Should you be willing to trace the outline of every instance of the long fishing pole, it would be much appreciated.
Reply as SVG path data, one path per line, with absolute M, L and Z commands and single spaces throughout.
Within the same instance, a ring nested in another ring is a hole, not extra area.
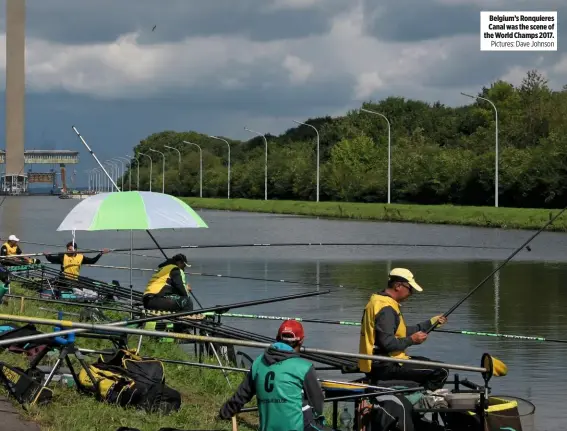
M 213 337 L 183 333 L 160 331 L 154 331 L 118 326 L 123 322 L 115 322 L 119 325 L 113 324 L 104 325 L 76 322 L 64 320 L 47 319 L 25 316 L 10 315 L 0 314 L 0 319 L 14 321 L 69 328 L 77 328 L 76 331 L 90 330 L 96 332 L 113 332 L 156 337 L 173 338 L 210 343 L 247 346 L 247 347 L 268 348 L 271 344 L 237 339 Z M 480 367 L 412 359 L 403 359 L 387 356 L 373 355 L 309 348 L 302 346 L 299 353 L 320 353 L 326 355 L 357 359 L 367 359 L 378 361 L 413 364 L 428 368 L 442 368 L 474 372 L 485 373 L 490 370 L 484 367 Z M 32 336 L 0 340 L 0 345 L 10 344 L 27 340 Z M 65 331 L 58 331 L 53 333 L 39 334 L 44 336 L 53 335 L 62 335 Z
M 135 296 L 136 299 L 141 301 L 141 293 L 137 292 L 130 292 L 130 296 L 126 294 L 128 293 L 122 286 L 110 285 L 81 277 L 83 278 L 75 280 L 69 279 L 65 280 L 65 287 L 69 289 L 84 289 L 91 290 L 99 295 L 103 294 L 108 296 L 125 298 L 130 297 L 132 308 L 132 300 Z M 34 286 L 39 289 L 43 288 L 43 275 L 52 273 L 59 274 L 59 272 L 52 270 L 48 268 L 42 267 L 42 282 L 24 277 L 9 271 L 12 279 L 19 281 L 28 285 Z
M 95 308 L 103 310 L 119 312 L 130 312 L 130 310 L 126 310 L 118 308 L 100 305 L 95 303 L 83 303 L 68 301 L 48 299 L 21 295 L 5 294 L 4 297 L 7 297 L 32 301 L 36 301 L 56 304 L 60 304 L 68 306 L 75 306 L 85 308 Z M 139 314 L 143 314 L 143 312 L 139 311 Z
M 474 288 L 469 292 L 460 300 L 445 313 L 442 315 L 446 317 L 453 313 L 457 308 L 471 296 L 491 278 L 495 274 L 513 258 L 517 254 L 529 245 L 530 242 L 542 232 L 567 210 L 567 206 L 557 214 L 553 217 L 546 223 L 542 227 L 520 246 L 502 263 L 496 268 L 488 275 Z M 425 333 L 429 333 L 435 329 L 439 325 L 439 321 L 436 321 Z
M 158 248 L 162 251 L 167 250 L 192 249 L 227 248 L 266 247 L 309 247 L 332 246 L 358 246 L 381 247 L 401 247 L 454 248 L 477 249 L 509 250 L 514 248 L 509 247 L 489 246 L 462 245 L 446 244 L 415 244 L 393 243 L 331 243 L 309 242 L 307 243 L 261 243 L 239 244 L 215 244 L 193 245 L 186 245 L 164 246 Z M 134 251 L 150 251 L 157 249 L 154 247 L 138 247 L 131 250 Z M 81 253 L 97 253 L 101 250 L 95 249 L 82 249 L 77 251 Z M 110 252 L 126 252 L 130 249 L 115 248 L 117 249 L 109 249 Z M 527 251 L 531 251 L 531 248 L 526 248 Z
M 435 329 L 435 332 L 449 333 L 462 335 L 488 337 L 501 338 L 522 340 L 529 341 L 549 342 L 560 343 L 566 343 L 567 345 L 567 340 L 557 339 L 538 336 L 530 336 L 507 334 L 497 333 L 483 332 L 463 330 L 447 330 Z
M 94 153 L 90 148 L 75 126 L 73 125 L 72 127 L 76 134 L 87 149 L 90 153 L 95 159 L 106 175 L 118 191 L 121 192 L 120 188 L 116 184 L 100 162 Z M 169 260 L 164 250 L 159 244 L 150 231 L 147 228 L 146 231 L 152 240 L 158 248 L 163 255 L 166 260 Z M 202 305 L 199 301 L 191 289 L 190 293 L 193 297 L 201 309 Z M 133 251 L 133 248 L 131 246 L 130 250 L 121 250 L 124 251 Z M 131 286 L 130 286 L 132 291 L 132 284 Z
M 217 313 L 204 313 L 205 316 L 217 315 L 221 317 L 248 319 L 271 320 L 279 321 L 290 320 L 295 320 L 301 322 L 327 324 L 346 326 L 355 326 L 360 327 L 362 323 L 353 321 L 346 321 L 326 319 L 317 319 L 297 317 L 278 316 L 258 315 L 251 314 L 231 313 L 215 314 Z M 474 336 L 514 339 L 529 341 L 551 342 L 560 343 L 567 343 L 567 340 L 549 338 L 538 336 L 529 336 L 487 332 L 481 331 L 457 330 L 435 329 L 435 332 Z
M 53 244 L 36 242 L 26 241 L 20 240 L 19 243 L 49 247 L 59 247 L 64 248 L 67 247 L 63 244 Z M 162 259 L 162 257 L 160 256 L 141 254 L 132 253 L 132 256 L 157 259 Z M 125 255 L 129 255 L 131 253 L 125 252 L 114 252 L 117 254 Z M 36 253 L 32 255 L 39 256 L 44 253 Z M 2 239 L 0 237 L 0 241 L 6 241 L 6 238 Z M 94 249 L 90 249 L 89 248 L 90 252 L 95 252 Z M 46 253 L 49 254 L 57 254 L 55 253 Z M 62 255 L 66 252 L 61 252 Z M 22 255 L 17 255 L 20 256 Z
M 278 297 L 274 297 L 261 300 L 256 300 L 217 306 L 194 310 L 174 313 L 164 313 L 138 319 L 131 320 L 117 321 L 107 324 L 113 327 L 117 326 L 136 325 L 155 321 L 164 320 L 200 314 L 206 312 L 230 310 L 231 309 L 277 302 L 314 296 L 330 293 L 330 290 L 319 292 L 310 292 L 299 294 L 289 295 Z M 23 337 L 17 340 L 25 341 L 29 341 L 65 335 L 71 333 L 84 332 L 84 329 L 71 329 L 73 330 L 56 331 L 58 332 L 40 334 Z M 69 321 L 61 321 L 68 325 L 75 322 Z M 0 319 L 5 318 L 11 315 L 0 315 Z
M 343 288 L 348 286 L 339 284 L 337 285 L 321 283 L 303 282 L 303 281 L 279 279 L 271 279 L 250 277 L 238 276 L 230 276 L 222 274 L 218 274 L 186 271 L 185 274 L 192 276 L 197 276 L 221 278 L 234 279 L 268 282 L 275 282 L 289 284 L 296 284 L 308 286 L 314 286 L 334 288 Z M 124 270 L 129 270 L 130 268 L 122 266 L 100 265 L 97 264 L 88 266 L 92 267 L 105 268 L 109 269 Z M 139 271 L 156 272 L 156 269 L 146 268 L 132 268 L 134 270 Z

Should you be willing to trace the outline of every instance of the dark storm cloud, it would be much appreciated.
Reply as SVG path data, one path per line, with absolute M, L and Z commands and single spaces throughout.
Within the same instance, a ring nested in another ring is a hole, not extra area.
M 323 6 L 306 9 L 288 10 L 268 10 L 271 1 L 253 0 L 162 0 L 27 0 L 27 35 L 51 41 L 75 44 L 112 41 L 122 34 L 142 29 L 141 43 L 154 43 L 180 40 L 189 36 L 234 35 L 242 35 L 258 41 L 265 41 L 286 38 L 296 38 L 325 33 L 329 28 L 331 18 L 339 11 L 349 6 L 347 2 L 340 0 L 326 0 Z M 0 31 L 4 31 L 5 23 L 2 19 Z
M 374 0 L 363 0 L 366 32 L 384 41 L 408 42 L 432 39 L 453 35 L 478 33 L 480 26 L 480 6 L 448 6 L 440 4 L 432 0 L 400 0 L 384 2 L 378 2 Z
M 451 4 L 450 0 L 443 2 L 436 0 L 400 0 L 384 2 L 380 2 L 373 0 L 362 0 L 365 18 L 365 31 L 379 39 L 386 41 L 405 42 L 420 41 L 452 36 L 467 35 L 479 35 L 480 25 L 480 12 L 487 10 L 500 11 L 504 10 L 517 11 L 527 10 L 542 11 L 558 11 L 558 36 L 561 37 L 561 28 L 565 28 L 565 23 L 567 19 L 567 3 L 563 0 L 541 0 L 528 6 L 521 6 L 515 1 L 495 1 L 493 7 L 482 6 L 473 1 L 468 4 L 457 2 Z
M 543 70 L 555 64 L 560 59 L 560 54 L 556 53 L 526 52 L 483 52 L 479 50 L 467 49 L 460 52 L 454 52 L 444 61 L 440 61 L 434 71 L 424 78 L 422 82 L 425 86 L 431 86 L 440 88 L 466 86 L 476 86 L 481 87 L 499 79 L 509 71 L 511 67 L 517 66 L 529 69 Z M 541 62 L 536 61 L 541 57 L 543 58 Z

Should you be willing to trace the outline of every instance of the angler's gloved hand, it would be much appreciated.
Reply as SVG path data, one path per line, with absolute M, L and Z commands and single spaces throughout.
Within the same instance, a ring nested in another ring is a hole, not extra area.
M 435 316 L 430 319 L 431 324 L 434 325 L 438 322 L 439 322 L 438 326 L 442 326 L 443 324 L 447 323 L 447 319 L 446 317 L 442 315 L 437 315 L 439 316 Z

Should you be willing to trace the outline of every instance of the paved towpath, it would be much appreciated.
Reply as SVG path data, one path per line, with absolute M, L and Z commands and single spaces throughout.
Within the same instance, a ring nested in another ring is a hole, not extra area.
M 41 431 L 41 428 L 36 423 L 24 420 L 10 401 L 4 397 L 0 395 L 0 429 L 3 431 Z

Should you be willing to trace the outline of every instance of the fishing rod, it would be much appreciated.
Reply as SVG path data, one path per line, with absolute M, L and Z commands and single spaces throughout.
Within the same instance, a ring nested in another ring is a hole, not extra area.
M 322 401 L 325 403 L 331 402 L 346 401 L 350 401 L 357 400 L 363 398 L 368 398 L 387 395 L 396 395 L 417 392 L 425 390 L 423 387 L 414 387 L 416 388 L 393 389 L 389 388 L 385 388 L 386 390 L 380 391 L 376 391 L 369 393 L 339 396 L 338 397 L 326 398 Z M 259 407 L 251 407 L 247 408 L 239 409 L 238 413 L 245 413 L 257 411 Z
M 479 336 L 499 338 L 515 339 L 520 340 L 531 341 L 548 342 L 563 343 L 567 343 L 567 340 L 549 338 L 538 336 L 529 336 L 508 334 L 496 333 L 482 332 L 462 330 L 447 330 L 435 329 L 435 332 L 439 332 L 472 336 Z
M 462 245 L 446 244 L 420 244 L 398 243 L 331 243 L 310 242 L 306 243 L 261 243 L 239 244 L 219 244 L 187 245 L 165 246 L 158 249 L 163 250 L 198 249 L 221 248 L 234 248 L 257 247 L 308 247 L 312 246 L 316 247 L 323 246 L 358 246 L 381 247 L 402 247 L 453 248 L 480 249 L 509 250 L 514 248 L 509 247 L 489 246 Z M 151 251 L 157 249 L 154 247 L 138 247 L 131 250 L 133 251 Z M 99 253 L 100 249 L 82 249 L 76 251 L 82 253 Z M 118 248 L 114 249 L 109 249 L 109 252 L 125 252 L 131 249 L 127 249 Z M 526 248 L 527 251 L 531 251 L 531 248 Z M 59 254 L 64 254 L 64 252 L 59 252 Z M 56 253 L 48 253 L 51 254 L 58 254 Z
M 118 192 L 121 192 L 120 188 L 116 184 L 103 166 L 94 153 L 88 145 L 75 126 L 73 124 L 72 128 L 81 141 L 85 146 L 89 152 L 94 158 L 98 164 L 103 170 L 105 174 L 110 180 Z M 164 251 L 150 231 L 149 229 L 145 229 L 146 232 L 158 248 L 166 260 L 168 260 L 168 257 Z M 194 293 L 190 291 L 191 297 L 192 295 L 198 305 L 202 308 L 202 305 Z M 133 238 L 131 233 L 131 245 L 130 250 L 122 250 L 125 251 L 133 251 L 132 243 Z M 130 279 L 130 283 L 131 293 L 133 290 L 132 286 L 132 282 Z M 130 265 L 132 266 L 132 255 L 131 257 Z
M 211 332 L 221 333 L 230 336 L 234 336 L 236 331 L 239 331 L 238 335 L 245 339 L 252 339 L 258 341 L 262 341 L 273 342 L 274 340 L 267 337 L 263 337 L 253 333 L 247 332 L 234 328 L 226 327 L 222 329 L 216 328 Z M 313 355 L 312 359 L 319 362 L 332 365 L 339 368 L 353 365 L 349 362 L 339 361 L 335 360 L 331 362 L 326 358 Z M 199 328 L 203 330 L 211 330 L 210 325 L 200 325 L 195 322 L 189 322 L 183 319 L 166 319 L 169 321 L 173 321 L 177 323 L 194 328 Z M 129 311 L 125 306 L 124 312 Z M 137 315 L 141 313 L 136 310 Z
M 142 360 L 146 360 L 150 359 L 157 360 L 164 363 L 192 366 L 198 367 L 215 369 L 241 372 L 246 373 L 250 371 L 246 369 L 227 366 L 223 366 L 210 364 L 198 363 L 188 361 L 164 359 L 144 356 L 141 356 Z M 113 351 L 105 351 L 88 349 L 82 348 L 77 348 L 80 352 L 88 354 L 95 354 L 106 355 L 113 354 Z
M 94 303 L 81 303 L 61 300 L 57 300 L 26 296 L 23 295 L 5 294 L 4 297 L 8 297 L 32 301 L 36 301 L 49 303 L 60 304 L 68 306 L 74 306 L 86 308 L 95 308 L 103 310 L 119 312 L 130 312 L 130 310 L 126 310 L 118 308 L 110 307 L 101 305 Z M 143 312 L 139 311 L 138 314 L 143 314 Z
M 226 337 L 234 338 L 252 341 L 274 343 L 274 339 L 266 336 L 246 331 L 239 328 L 230 327 L 226 325 L 218 326 L 213 328 L 201 322 L 191 321 L 193 322 L 188 322 L 188 325 L 213 334 L 219 334 Z M 344 367 L 351 367 L 355 365 L 352 361 L 339 358 L 330 358 L 323 355 L 313 354 L 309 354 L 304 356 L 310 360 L 333 366 L 341 369 Z
M 488 275 L 475 287 L 471 290 L 460 300 L 445 313 L 443 315 L 445 318 L 451 314 L 464 302 L 477 291 L 495 274 L 510 261 L 511 261 L 513 257 L 529 245 L 530 242 L 542 232 L 567 210 L 567 206 L 542 226 L 542 227 L 520 246 L 516 248 L 512 254 L 503 262 Z M 438 320 L 425 332 L 428 334 L 432 331 L 440 324 Z
M 361 326 L 361 322 L 322 319 L 317 319 L 297 317 L 276 316 L 258 315 L 251 314 L 229 313 L 216 314 L 212 313 L 204 313 L 205 316 L 215 315 L 232 318 L 271 320 L 281 321 L 288 320 L 294 320 L 307 323 L 314 323 L 329 324 L 347 326 Z M 530 341 L 542 341 L 561 343 L 567 343 L 567 340 L 556 339 L 537 336 L 530 336 L 507 334 L 475 331 L 463 330 L 453 330 L 435 329 L 436 332 L 474 336 L 479 336 L 514 339 Z
M 282 283 L 289 284 L 296 284 L 308 286 L 315 286 L 333 288 L 339 288 L 350 287 L 348 286 L 339 284 L 337 285 L 321 283 L 317 283 L 280 279 L 271 279 L 250 277 L 238 276 L 230 276 L 222 274 L 217 274 L 197 272 L 192 272 L 186 271 L 185 274 L 192 276 L 197 276 L 221 278 L 234 279 L 257 281 Z M 121 270 L 130 270 L 129 267 L 114 266 L 106 265 L 91 265 L 89 266 L 94 267 Z M 156 270 L 148 268 L 131 268 L 134 270 L 152 272 L 156 272 Z
M 46 273 L 48 276 L 50 273 L 55 275 L 55 283 L 58 284 L 63 283 L 65 289 L 77 289 L 82 290 L 84 289 L 93 291 L 98 295 L 103 295 L 125 299 L 130 297 L 131 301 L 134 297 L 141 302 L 141 297 L 137 291 L 135 295 L 127 291 L 122 286 L 110 285 L 92 280 L 82 277 L 76 280 L 70 279 L 62 279 L 59 277 L 60 273 L 49 268 L 42 268 L 42 278 L 41 282 L 37 280 L 27 278 L 17 274 L 10 272 L 10 277 L 16 281 L 35 287 L 38 290 L 44 289 L 44 280 L 48 283 L 48 290 L 55 291 L 44 277 Z M 60 285 L 55 288 L 60 289 Z
M 43 325 L 50 325 L 63 328 L 72 328 L 77 331 L 89 330 L 95 332 L 114 332 L 155 337 L 173 338 L 185 340 L 198 341 L 205 343 L 236 345 L 267 349 L 271 344 L 237 339 L 213 337 L 183 333 L 144 330 L 130 327 L 123 327 L 112 324 L 106 325 L 76 322 L 65 320 L 46 319 L 34 317 L 0 314 L 0 319 L 12 321 L 31 323 Z M 402 359 L 389 356 L 372 355 L 328 350 L 313 348 L 308 348 L 303 346 L 299 348 L 300 353 L 318 353 L 326 355 L 357 359 L 366 359 L 379 361 L 417 365 L 428 368 L 442 368 L 473 372 L 488 373 L 491 367 L 479 367 L 413 359 Z M 0 340 L 0 346 L 17 342 L 27 341 L 35 335 L 4 340 Z M 57 331 L 53 333 L 37 335 L 48 336 L 58 336 L 63 335 L 65 331 Z M 494 369 L 494 376 L 498 376 L 497 369 Z M 485 354 L 489 359 L 491 355 Z M 123 322 L 115 322 L 119 325 Z
M 313 292 L 275 297 L 259 300 L 249 301 L 224 305 L 219 305 L 212 307 L 182 312 L 157 314 L 152 316 L 131 320 L 117 321 L 107 324 L 112 327 L 141 324 L 156 321 L 169 319 L 189 316 L 199 314 L 206 312 L 229 310 L 235 308 L 243 308 L 249 306 L 259 305 L 278 302 L 330 293 L 330 290 L 319 292 Z M 60 336 L 72 333 L 84 332 L 84 329 L 72 329 L 48 333 L 32 335 L 18 339 L 18 341 L 29 341 Z M 5 318 L 9 320 L 10 317 L 18 317 L 14 316 L 0 314 L 0 319 Z M 74 324 L 75 322 L 64 320 L 65 325 Z M 165 337 L 173 338 L 166 335 Z M 26 316 L 21 317 L 26 319 Z

